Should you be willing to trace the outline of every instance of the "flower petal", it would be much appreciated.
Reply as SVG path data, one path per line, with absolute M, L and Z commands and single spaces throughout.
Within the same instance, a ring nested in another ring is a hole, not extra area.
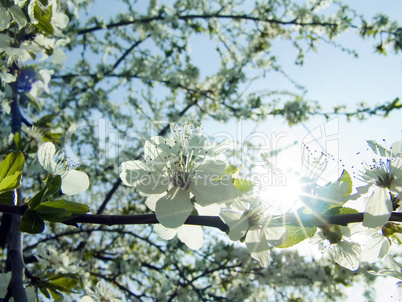
M 372 236 L 371 236 L 367 242 L 364 250 L 363 251 L 362 257 L 361 261 L 366 261 L 370 263 L 373 263 L 383 258 L 389 253 L 390 249 L 390 242 L 388 238 L 379 233 L 377 233 Z
M 190 215 L 193 209 L 193 206 L 190 200 L 189 193 L 185 190 L 178 187 L 174 187 L 170 189 L 166 195 L 157 201 L 155 210 L 156 216 L 159 222 L 164 226 L 170 228 L 176 228 L 184 224 L 186 220 Z
M 398 194 L 402 194 L 402 176 L 398 178 L 393 180 L 391 184 L 391 191 L 392 191 L 399 195 L 400 196 L 402 196 Z
M 334 244 L 330 246 L 330 253 L 334 261 L 339 264 L 339 265 L 348 269 L 354 271 L 358 269 L 360 264 L 361 248 L 359 244 L 352 242 L 345 241 L 341 241 L 340 243 Z
M 193 179 L 190 184 L 190 191 L 194 194 L 196 202 L 202 206 L 207 206 L 214 203 L 218 204 L 231 203 L 238 197 L 240 196 L 240 192 L 232 183 L 231 178 L 227 178 L 219 181 L 215 181 L 211 179 L 207 178 Z
M 391 214 L 392 210 L 392 202 L 390 198 L 389 192 L 384 188 L 379 188 L 374 191 L 367 204 L 364 215 L 363 224 L 366 227 L 374 228 L 379 227 L 385 224 L 388 220 Z
M 176 235 L 177 233 L 177 229 L 167 228 L 160 224 L 155 224 L 154 227 L 155 232 L 159 235 L 162 239 L 169 240 L 173 239 Z
M 74 195 L 84 191 L 88 189 L 90 182 L 87 174 L 81 171 L 71 170 L 69 170 L 62 179 L 62 183 L 61 188 L 62 192 L 67 195 Z
M 267 242 L 266 242 L 264 234 L 259 230 L 251 230 L 247 233 L 246 240 L 246 245 L 250 253 L 251 257 L 252 257 L 258 261 L 259 261 L 262 267 L 266 267 L 269 265 L 270 259 L 270 248 Z
M 203 207 L 195 203 L 194 206 L 196 209 L 199 215 L 208 216 L 218 216 L 221 209 L 222 208 L 218 205 L 212 204 L 208 206 Z
M 149 209 L 155 212 L 156 204 L 159 199 L 166 195 L 166 192 L 159 194 L 153 194 L 149 196 L 146 200 L 145 204 L 147 205 Z
M 189 225 L 183 225 L 178 228 L 177 234 L 178 232 L 178 238 L 184 243 L 191 249 L 196 250 L 200 248 L 203 244 L 204 241 L 203 236 L 203 231 L 201 226 Z
M 275 246 L 282 244 L 287 238 L 286 233 L 287 235 L 286 227 L 282 226 L 278 227 L 268 227 L 270 226 L 262 228 L 265 235 L 266 241 Z
M 55 174 L 55 171 L 56 163 L 54 159 L 55 153 L 56 153 L 56 149 L 53 143 L 49 142 L 48 142 L 44 144 L 38 149 L 37 157 L 39 162 L 46 171 L 51 174 Z
M 249 223 L 247 217 L 246 217 L 239 212 L 227 210 L 222 210 L 219 215 L 222 220 L 228 225 L 230 230 L 228 235 L 231 240 L 236 241 L 241 239 L 246 233 L 249 227 Z
M 196 172 L 196 177 L 200 177 L 204 179 L 208 179 L 208 181 L 215 179 L 216 179 L 222 175 L 225 171 L 227 166 L 227 162 L 224 161 L 219 159 L 216 159 L 209 157 L 205 160 L 194 169 L 195 174 Z
M 142 161 L 136 160 L 134 161 L 122 162 L 122 172 L 120 176 L 124 184 L 136 187 L 140 191 L 147 194 L 158 194 L 162 193 L 168 189 L 169 185 L 169 177 L 160 171 L 155 171 L 151 169 L 145 164 Z
M 2 6 L 0 6 L 0 31 L 2 31 L 10 26 L 11 18 L 11 17 L 7 10 Z

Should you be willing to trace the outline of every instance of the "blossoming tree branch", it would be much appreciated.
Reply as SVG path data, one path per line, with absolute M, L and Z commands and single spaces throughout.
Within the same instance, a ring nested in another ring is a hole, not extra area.
M 402 239 L 400 196 L 402 189 L 402 142 L 388 144 L 366 141 L 374 159 L 363 166 L 354 177 L 346 168 L 333 181 L 323 181 L 322 175 L 328 167 L 331 155 L 322 153 L 307 160 L 308 173 L 298 173 L 296 177 L 302 189 L 298 206 L 278 213 L 268 202 L 271 186 L 261 195 L 261 184 L 252 181 L 252 163 L 232 164 L 237 144 L 230 140 L 214 140 L 202 129 L 200 121 L 210 119 L 225 122 L 233 118 L 259 120 L 271 116 L 284 118 L 290 126 L 302 123 L 313 116 L 367 119 L 370 115 L 387 116 L 402 107 L 398 97 L 372 108 L 362 103 L 353 108 L 336 105 L 331 112 L 323 112 L 318 104 L 305 99 L 305 88 L 295 82 L 271 52 L 274 40 L 290 40 L 297 51 L 296 64 L 302 64 L 307 50 L 317 50 L 318 43 L 323 41 L 352 55 L 354 51 L 342 47 L 334 39 L 348 29 L 363 38 L 372 38 L 377 53 L 386 54 L 387 48 L 400 52 L 402 32 L 397 23 L 380 14 L 370 22 L 338 1 L 310 1 L 302 5 L 288 1 L 263 1 L 251 7 L 243 7 L 232 1 L 177 1 L 171 5 L 151 1 L 146 8 L 133 1 L 123 1 L 124 11 L 108 21 L 91 15 L 91 1 L 16 0 L 0 2 L 0 90 L 1 94 L 0 163 L 0 255 L 4 261 L 0 266 L 0 300 L 35 301 L 42 300 L 119 301 L 124 296 L 129 301 L 213 301 L 257 299 L 262 301 L 269 296 L 292 299 L 319 292 L 329 301 L 342 294 L 341 286 L 355 280 L 357 270 L 373 275 L 390 275 L 402 280 L 402 266 L 393 258 Z M 190 41 L 199 35 L 208 36 L 220 61 L 211 76 L 201 77 L 202 68 L 190 55 Z M 265 77 L 268 70 L 285 77 L 294 88 L 287 91 L 249 89 L 256 79 Z M 323 250 L 322 259 L 331 259 L 330 263 L 308 262 L 289 248 L 304 241 Z M 271 163 L 269 155 L 257 149 L 256 154 L 264 160 L 263 173 L 281 172 L 281 167 Z M 114 150 L 125 150 L 108 159 L 103 155 Z M 97 158 L 79 166 L 80 158 Z M 325 11 L 327 4 L 336 11 L 334 16 Z M 132 144 L 123 148 L 117 136 Z M 362 202 L 365 210 L 360 213 L 355 205 Z M 372 266 L 382 259 L 385 267 Z M 155 136 L 146 131 L 153 127 Z

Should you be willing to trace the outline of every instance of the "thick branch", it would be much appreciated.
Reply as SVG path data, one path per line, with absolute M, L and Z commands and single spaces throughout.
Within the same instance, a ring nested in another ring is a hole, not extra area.
M 124 225 L 147 224 L 156 224 L 160 222 L 157 219 L 155 214 L 147 214 L 143 215 L 84 215 L 73 219 L 64 223 L 69 224 L 84 223 L 95 224 L 99 224 L 112 226 L 113 225 Z M 219 217 L 205 216 L 191 216 L 186 220 L 185 224 L 194 225 L 198 225 L 218 228 L 219 229 L 224 232 L 228 231 L 228 227 Z
M 23 260 L 22 247 L 22 234 L 19 229 L 21 217 L 18 215 L 13 215 L 11 222 L 11 231 L 8 244 L 8 252 L 7 256 L 10 261 L 12 274 L 8 289 L 15 301 L 19 301 L 23 302 L 27 301 L 27 298 L 24 285 L 24 273 L 25 265 Z M 14 82 L 11 86 L 13 90 L 13 101 L 11 104 L 11 127 L 14 134 L 21 130 L 23 120 L 18 101 L 16 84 Z M 15 191 L 15 203 L 17 207 L 22 207 L 22 193 L 20 188 Z
M 94 224 L 109 225 L 107 226 L 118 225 L 155 224 L 159 223 L 155 215 L 156 214 L 134 215 L 96 215 L 86 214 L 64 222 L 64 223 L 73 225 L 79 223 Z M 286 221 L 283 216 L 276 219 L 279 221 L 284 221 L 285 224 L 290 225 L 299 225 L 300 220 L 305 227 L 321 227 L 330 224 L 345 225 L 352 223 L 362 222 L 364 217 L 364 213 L 353 213 L 355 214 L 335 215 L 324 215 L 320 216 L 303 214 L 298 214 L 298 220 L 294 215 L 290 216 L 286 216 Z M 229 228 L 219 217 L 207 216 L 191 216 L 186 220 L 185 224 L 213 227 L 217 228 L 224 232 L 227 232 Z M 0 203 L 0 212 L 18 215 L 23 215 L 28 207 L 26 205 L 20 206 L 4 205 Z M 402 222 L 402 213 L 397 212 L 393 212 L 388 221 L 398 222 Z
M 25 266 L 22 253 L 22 234 L 19 230 L 19 227 L 21 219 L 20 215 L 12 215 L 11 237 L 8 256 L 10 260 L 12 274 L 8 289 L 11 293 L 15 301 L 20 301 L 22 302 L 27 301 L 27 298 L 24 286 L 24 282 Z M 21 193 L 20 189 L 16 190 L 17 206 L 13 206 L 21 208 L 20 204 L 22 203 Z

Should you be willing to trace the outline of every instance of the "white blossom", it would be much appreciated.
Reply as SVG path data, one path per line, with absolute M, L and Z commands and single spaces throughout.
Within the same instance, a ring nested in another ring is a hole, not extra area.
M 380 158 L 379 160 L 373 159 L 372 164 L 366 166 L 359 179 L 366 183 L 366 185 L 358 188 L 359 193 L 363 194 L 368 192 L 370 188 L 375 188 L 374 189 L 367 203 L 364 215 L 363 226 L 374 228 L 381 226 L 387 222 L 393 210 L 392 198 L 401 193 L 402 191 L 402 157 L 400 157 L 400 144 L 398 143 L 394 144 L 390 150 L 387 150 L 381 146 L 372 141 L 367 142 L 372 149 Z M 394 147 L 396 151 L 392 151 Z
M 156 195 L 155 213 L 158 220 L 162 225 L 168 228 L 177 228 L 183 224 L 193 211 L 193 201 L 204 207 L 213 204 L 221 205 L 232 202 L 240 195 L 240 191 L 233 185 L 231 175 L 223 175 L 228 165 L 226 156 L 222 154 L 226 149 L 225 145 L 216 145 L 209 142 L 198 132 L 193 132 L 189 126 L 179 128 L 173 125 L 171 127 L 173 134 L 172 138 L 155 137 L 146 141 L 144 151 L 144 161 L 137 160 L 122 163 L 122 172 L 120 176 L 124 184 L 135 187 L 143 194 Z M 200 131 L 196 126 L 195 131 Z
M 387 256 L 389 252 L 391 247 L 391 243 L 390 239 L 382 234 L 381 228 L 373 229 L 375 228 L 370 228 L 366 234 L 368 238 L 365 244 L 362 254 L 361 261 L 365 261 L 371 263 L 373 263 Z
M 154 227 L 155 232 L 164 240 L 170 240 L 177 236 L 177 237 L 191 249 L 196 250 L 200 248 L 204 242 L 203 235 L 202 227 L 197 225 L 181 225 L 180 227 L 173 229 L 169 228 L 165 228 L 162 224 L 156 224 Z
M 353 271 L 357 270 L 359 268 L 362 251 L 360 244 L 352 240 L 352 236 L 360 232 L 361 232 L 361 223 L 355 227 L 353 224 L 351 227 L 340 226 L 338 225 L 330 226 L 329 224 L 327 228 L 322 228 L 320 233 L 319 231 L 315 237 L 316 239 L 321 238 L 319 241 L 325 240 L 329 241 L 330 244 L 327 249 L 331 257 L 335 262 L 341 266 Z
M 237 200 L 227 208 L 221 210 L 220 217 L 229 227 L 229 239 L 236 241 L 244 238 L 244 240 L 251 256 L 255 259 L 260 262 L 261 266 L 266 267 L 269 265 L 270 259 L 270 245 L 276 246 L 282 243 L 286 237 L 286 228 L 281 225 L 275 225 L 271 224 L 272 217 L 264 215 L 264 207 L 259 199 L 252 196 L 248 196 Z
M 54 35 L 58 36 L 62 35 L 60 29 L 65 28 L 67 25 L 69 20 L 67 15 L 62 12 L 58 9 L 58 5 L 56 0 L 49 0 L 47 6 L 43 5 L 41 1 L 37 0 L 32 0 L 28 6 L 28 14 L 32 23 L 37 25 L 38 21 L 35 17 L 34 11 L 36 7 L 39 11 L 40 10 L 46 14 L 50 14 L 51 18 L 50 22 L 54 30 Z M 48 11 L 51 10 L 51 12 Z
M 37 259 L 39 263 L 45 266 L 50 268 L 56 272 L 66 273 L 70 273 L 75 274 L 83 269 L 78 265 L 78 259 L 73 256 L 67 252 L 58 253 L 53 247 L 49 246 L 45 247 L 45 244 L 39 244 L 37 248 Z
M 118 297 L 118 292 L 116 288 L 110 284 L 106 283 L 103 281 L 99 281 L 94 288 L 94 290 L 92 289 L 90 284 L 86 283 L 84 286 L 87 295 L 86 295 L 80 299 L 80 302 L 96 302 L 100 301 L 109 302 L 118 302 L 122 300 Z
M 84 191 L 88 189 L 89 185 L 89 179 L 87 174 L 81 171 L 77 171 L 69 167 L 68 161 L 64 153 L 59 151 L 56 154 L 56 149 L 53 143 L 47 142 L 41 146 L 38 150 L 38 158 L 39 162 L 42 166 L 49 174 L 56 175 L 60 175 L 62 180 L 61 189 L 64 194 L 70 195 L 74 195 Z

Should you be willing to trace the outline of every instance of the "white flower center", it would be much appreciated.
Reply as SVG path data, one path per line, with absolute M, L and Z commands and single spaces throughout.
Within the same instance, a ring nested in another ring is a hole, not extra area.
M 390 188 L 392 182 L 395 178 L 394 174 L 392 170 L 391 162 L 390 158 L 385 161 L 379 160 L 378 162 L 374 160 L 373 159 L 373 164 L 369 166 L 369 171 L 368 169 L 365 173 L 367 177 L 371 176 L 374 180 L 376 185 L 379 187 L 386 188 Z
M 181 171 L 178 171 L 174 173 L 171 178 L 171 183 L 172 181 L 173 186 L 178 186 L 182 188 L 183 189 L 188 189 L 189 187 L 191 178 L 189 173 Z
M 248 220 L 250 226 L 253 226 L 258 225 L 258 224 L 260 220 L 261 216 L 257 211 L 249 210 L 245 210 L 243 214 Z

